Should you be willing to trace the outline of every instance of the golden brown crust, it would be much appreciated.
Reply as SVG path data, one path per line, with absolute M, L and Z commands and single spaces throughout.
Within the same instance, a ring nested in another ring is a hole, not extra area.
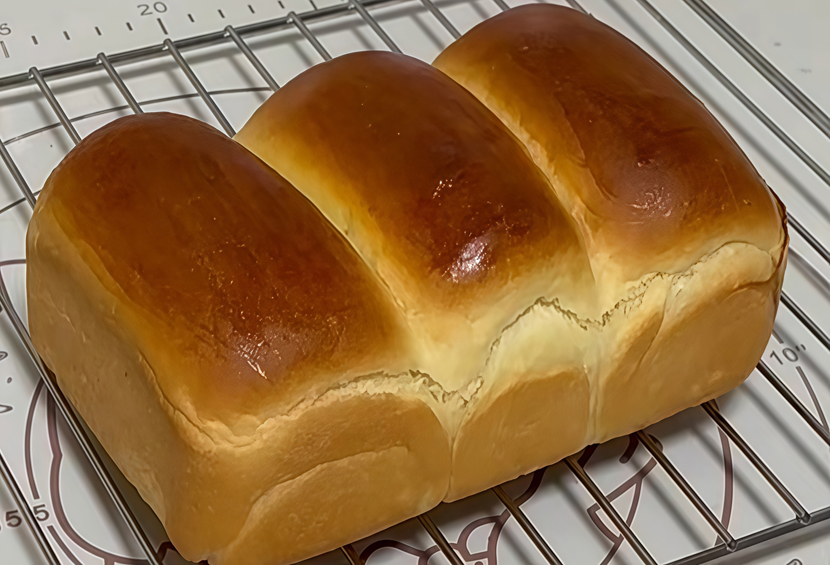
M 318 206 L 384 280 L 407 315 L 415 339 L 420 340 L 424 363 L 418 369 L 428 372 L 450 391 L 464 387 L 482 371 L 487 349 L 507 322 L 541 296 L 549 298 L 563 293 L 586 300 L 593 282 L 581 239 L 573 223 L 522 146 L 498 119 L 465 90 L 430 66 L 406 56 L 378 51 L 350 54 L 309 69 L 271 96 L 235 138 L 282 174 Z
M 387 293 L 344 240 L 303 196 L 246 150 L 207 126 L 180 116 L 155 114 L 123 119 L 91 135 L 56 169 L 39 199 L 27 236 L 27 289 L 30 329 L 35 347 L 56 374 L 61 387 L 129 481 L 156 512 L 181 555 L 194 561 L 209 558 L 211 563 L 284 564 L 327 551 L 437 505 L 446 493 L 450 464 L 449 437 L 434 410 L 440 408 L 428 381 L 398 369 L 409 364 L 405 340 Z M 252 350 L 247 345 L 268 339 L 277 330 L 288 334 Z M 244 373 L 248 361 L 260 364 L 256 379 Z
M 635 280 L 653 271 L 678 272 L 727 241 L 746 241 L 768 250 L 777 244 L 783 217 L 769 189 L 723 127 L 678 81 L 636 45 L 596 19 L 564 7 L 548 5 L 520 6 L 483 22 L 446 49 L 433 64 L 467 88 L 495 112 L 528 147 L 537 164 L 545 171 L 559 196 L 583 228 L 596 273 L 612 262 L 625 280 Z
M 165 344 L 145 345 L 157 326 L 144 327 L 134 320 L 128 303 L 110 293 L 71 240 L 66 238 L 46 209 L 32 227 L 33 240 L 27 269 L 30 322 L 35 345 L 49 367 L 54 368 L 61 388 L 125 476 L 159 517 L 179 553 L 195 562 L 208 558 L 213 565 L 244 563 L 248 565 L 286 564 L 335 548 L 435 506 L 446 492 L 450 461 L 447 434 L 431 409 L 430 394 L 414 380 L 396 376 L 367 378 L 307 399 L 290 412 L 261 422 L 250 435 L 223 439 L 198 406 L 172 407 L 155 384 L 159 378 L 175 379 L 183 373 L 165 372 L 147 361 L 144 352 L 157 353 Z
M 434 65 L 468 89 L 499 117 L 525 145 L 580 228 L 597 282 L 600 314 L 593 319 L 587 310 L 573 312 L 589 335 L 584 357 L 591 397 L 589 414 L 579 446 L 627 434 L 735 387 L 750 374 L 769 337 L 777 307 L 786 256 L 787 235 L 784 209 L 722 126 L 677 80 L 633 43 L 595 19 L 568 8 L 546 5 L 527 5 L 509 10 L 476 26 L 437 57 Z M 534 463 L 563 456 L 576 445 L 562 441 L 533 449 L 517 448 L 502 458 L 500 470 L 529 471 Z M 470 468 L 483 467 L 473 450 L 463 450 L 464 426 L 456 439 L 451 498 L 469 493 L 468 486 L 456 480 L 460 453 L 466 453 Z M 555 347 L 542 336 L 530 334 L 507 357 L 531 343 L 542 348 Z M 523 375 L 524 363 L 514 360 L 507 373 Z M 552 372 L 564 356 L 547 362 Z M 562 339 L 572 334 L 559 328 L 555 334 Z M 499 417 L 499 409 L 478 418 Z M 473 444 L 487 441 L 471 433 Z M 476 488 L 488 480 L 471 481 Z
M 699 103 L 650 58 L 618 34 L 570 10 L 538 5 L 515 9 L 475 28 L 435 62 L 485 103 L 433 68 L 403 56 L 381 53 L 355 54 L 312 68 L 275 94 L 239 133 L 238 140 L 282 173 L 323 212 L 242 147 L 187 118 L 159 115 L 121 120 L 89 137 L 56 169 L 38 203 L 27 238 L 29 317 L 34 344 L 105 448 L 159 516 L 183 555 L 216 563 L 284 564 L 320 553 L 431 508 L 554 462 L 586 445 L 627 433 L 735 387 L 750 373 L 771 332 L 786 262 L 787 236 L 783 209 L 734 143 Z
M 381 239 L 368 241 L 360 253 L 379 261 L 395 261 L 413 283 L 424 288 L 421 297 L 455 305 L 481 295 L 481 287 L 497 288 L 539 261 L 551 260 L 579 244 L 574 228 L 556 199 L 549 193 L 545 179 L 530 162 L 521 146 L 486 108 L 447 77 L 418 60 L 391 53 L 371 51 L 346 55 L 308 70 L 274 94 L 251 119 L 235 138 L 291 179 L 300 167 L 315 167 L 326 186 L 312 187 L 294 182 L 328 215 L 333 205 L 348 207 L 352 222 L 371 223 Z
M 303 196 L 249 152 L 207 125 L 171 114 L 146 114 L 122 119 L 93 133 L 60 164 L 46 185 L 40 210 L 47 206 L 64 232 L 81 248 L 97 257 L 120 293 L 143 315 L 152 318 L 178 354 L 197 364 L 201 371 L 178 377 L 175 386 L 197 406 L 218 417 L 242 413 L 252 416 L 279 405 L 287 407 L 315 387 L 325 388 L 343 377 L 343 367 L 358 373 L 375 369 L 399 352 L 390 351 L 401 338 L 396 314 L 385 292 L 354 251 Z

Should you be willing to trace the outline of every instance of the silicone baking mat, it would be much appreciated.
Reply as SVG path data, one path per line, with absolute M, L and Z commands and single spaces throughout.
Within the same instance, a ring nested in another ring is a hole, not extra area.
M 33 192 L 74 143 L 34 81 L 18 85 L 14 75 L 96 57 L 213 32 L 300 13 L 312 35 L 334 56 L 354 50 L 389 48 L 373 22 L 404 52 L 430 62 L 453 38 L 428 1 L 409 0 L 371 7 L 369 19 L 337 0 L 169 0 L 145 3 L 99 0 L 33 0 L 0 3 L 0 138 Z M 830 505 L 830 448 L 757 370 L 741 387 L 717 400 L 720 412 L 813 519 L 810 527 L 800 528 L 792 508 L 702 407 L 693 408 L 648 429 L 648 435 L 743 549 L 726 560 L 783 565 L 830 563 L 827 510 Z M 696 0 L 579 0 L 584 9 L 631 38 L 665 65 L 716 114 L 801 224 L 819 241 L 830 243 L 830 175 L 830 139 L 716 32 L 717 20 L 705 21 Z M 116 565 L 148 562 L 47 390 L 5 312 L 0 315 L 0 450 L 50 546 L 61 563 Z M 632 436 L 587 449 L 578 461 L 657 563 L 700 563 L 715 556 L 720 538 L 640 440 Z M 642 561 L 588 490 L 563 462 L 503 486 L 562 564 L 634 564 Z M 818 107 L 830 108 L 830 3 L 806 0 L 738 2 L 711 0 L 707 4 Z M 492 490 L 428 513 L 460 561 L 474 565 L 546 562 L 524 530 Z M 825 431 L 830 411 L 830 353 L 789 309 L 782 306 L 764 360 Z M 231 126 L 238 129 L 272 90 L 235 44 L 228 41 L 181 52 Z M 173 57 L 166 55 L 118 65 L 118 72 L 145 111 L 176 111 L 221 126 Z M 46 80 L 80 137 L 131 111 L 112 80 L 101 70 Z M 0 271 L 14 307 L 25 323 L 25 230 L 32 211 L 11 173 L 0 165 Z M 818 326 L 830 328 L 830 266 L 800 235 L 794 233 L 785 291 Z M 361 559 L 374 565 L 445 563 L 448 559 L 419 521 L 414 519 L 352 545 Z M 280 85 L 322 58 L 296 24 L 245 38 L 248 45 Z M 46 563 L 6 485 L 0 483 L 0 564 Z M 105 462 L 162 564 L 182 563 L 154 516 L 102 453 Z M 502 9 L 494 0 L 436 0 L 436 11 L 461 33 Z M 340 551 L 315 559 L 319 563 L 348 563 Z M 682 38 L 692 43 L 705 59 L 696 58 Z M 773 541 L 744 550 L 766 537 Z

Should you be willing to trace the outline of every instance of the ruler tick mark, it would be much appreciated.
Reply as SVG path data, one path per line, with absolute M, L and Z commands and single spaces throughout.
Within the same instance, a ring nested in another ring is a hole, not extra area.
M 103 35 L 102 34 L 102 33 L 98 26 L 94 26 L 96 27 L 94 28 L 99 36 Z
M 225 17 L 225 16 L 222 10 L 220 9 L 218 9 L 218 14 L 219 12 L 220 17 L 224 19 Z
M 165 35 L 168 35 L 168 32 L 161 18 L 157 18 L 157 21 L 160 27 Z
M 38 41 L 35 35 L 32 35 L 31 37 L 34 45 L 38 45 Z
M 254 14 L 256 13 L 252 5 L 248 4 L 248 7 L 251 13 Z
M 5 57 L 6 58 L 10 58 L 10 56 L 4 41 L 0 40 L 0 48 L 2 48 L 2 51 Z
M 186 14 L 191 22 L 195 22 L 195 20 L 191 13 Z
M 311 5 L 314 10 L 316 10 L 318 9 L 313 0 L 309 0 Z
M 131 22 L 126 22 L 126 24 L 127 28 L 131 31 L 133 31 L 133 28 L 131 24 L 129 23 Z
M 69 36 L 68 32 L 64 31 L 63 30 L 63 34 L 66 39 L 67 40 L 71 40 L 70 36 Z
M 284 9 L 285 7 L 282 1 L 283 0 L 278 0 L 278 2 L 281 8 Z

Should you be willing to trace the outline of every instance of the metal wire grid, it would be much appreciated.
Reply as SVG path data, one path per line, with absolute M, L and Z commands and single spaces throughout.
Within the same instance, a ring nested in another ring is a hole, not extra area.
M 350 0 L 345 4 L 299 13 L 292 11 L 286 16 L 175 41 L 167 39 L 161 44 L 111 55 L 100 53 L 96 58 L 40 70 L 34 67 L 27 72 L 0 78 L 0 89 L 35 82 L 74 144 L 82 139 L 45 80 L 104 69 L 134 113 L 143 113 L 141 106 L 117 72 L 115 65 L 167 54 L 173 58 L 227 134 L 232 137 L 236 132 L 183 56 L 181 50 L 200 48 L 231 40 L 272 90 L 276 91 L 280 86 L 242 37 L 249 35 L 294 27 L 326 61 L 332 58 L 307 24 L 356 12 L 392 52 L 402 52 L 369 11 L 373 8 L 411 0 Z M 649 435 L 641 431 L 634 434 L 722 541 L 719 545 L 673 562 L 669 565 L 697 565 L 830 518 L 830 506 L 810 514 L 721 413 L 712 401 L 700 406 L 719 428 L 738 448 L 794 514 L 794 519 L 737 539 L 731 534 Z M 58 387 L 54 376 L 37 354 L 26 329 L 12 304 L 4 281 L 0 275 L 0 305 L 5 311 L 39 374 L 101 481 L 151 565 L 161 565 L 161 560 L 92 444 L 73 409 Z M 682 0 L 826 136 L 830 139 L 830 118 L 742 37 L 703 0 Z M 716 66 L 648 0 L 637 0 L 647 13 L 652 17 L 814 173 L 830 188 L 830 175 Z M 658 565 L 655 559 L 574 456 L 564 459 L 565 464 L 617 528 L 645 565 Z M 60 563 L 19 486 L 0 453 L 0 472 L 47 562 L 56 565 Z M 562 565 L 562 561 L 515 502 L 499 485 L 492 489 L 549 565 Z M 756 368 L 824 442 L 830 447 L 830 434 L 793 393 L 762 360 Z M 782 290 L 781 302 L 826 349 L 830 350 L 830 337 Z M 462 560 L 427 513 L 417 519 L 452 565 L 464 565 Z M 0 139 L 0 155 L 28 205 L 34 208 L 37 199 Z M 788 223 L 823 260 L 830 264 L 830 252 L 790 213 Z M 461 34 L 432 0 L 419 0 L 454 39 Z M 360 557 L 350 544 L 340 548 L 350 565 L 363 565 Z M 589 15 L 577 0 L 566 0 L 572 8 Z M 492 0 L 503 11 L 510 8 L 503 0 Z

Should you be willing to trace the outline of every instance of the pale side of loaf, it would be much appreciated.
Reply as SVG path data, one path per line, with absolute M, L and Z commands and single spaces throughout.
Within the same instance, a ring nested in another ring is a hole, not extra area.
M 35 346 L 114 461 L 157 513 L 183 556 L 217 565 L 290 563 L 337 547 L 431 508 L 557 461 L 591 443 L 622 435 L 729 390 L 750 374 L 770 335 L 786 262 L 785 211 L 733 141 L 697 100 L 641 50 L 602 24 L 564 8 L 536 6 L 513 9 L 480 25 L 446 50 L 433 67 L 403 56 L 377 52 L 348 55 L 308 70 L 274 94 L 233 140 L 187 118 L 156 114 L 121 119 L 89 136 L 54 170 L 38 202 L 27 239 L 29 320 Z

